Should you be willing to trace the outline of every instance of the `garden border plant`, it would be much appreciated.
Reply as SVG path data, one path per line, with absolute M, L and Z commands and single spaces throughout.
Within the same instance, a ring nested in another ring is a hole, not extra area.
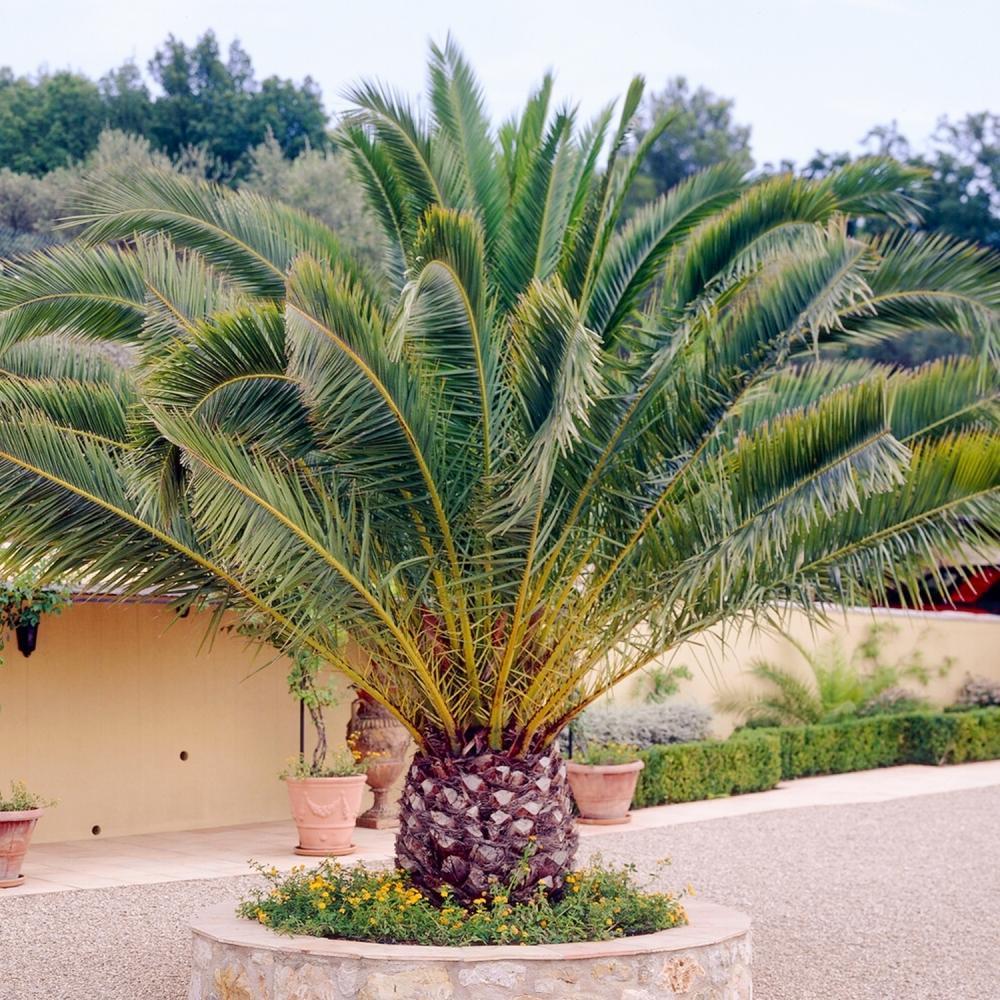
M 531 945 L 610 940 L 619 937 L 650 934 L 686 923 L 687 916 L 679 895 L 644 890 L 637 885 L 635 866 L 611 867 L 597 859 L 587 868 L 566 874 L 566 892 L 557 900 L 538 886 L 529 897 L 518 900 L 517 886 L 530 872 L 530 848 L 507 884 L 494 885 L 488 894 L 463 903 L 445 885 L 433 899 L 414 884 L 408 872 L 396 870 L 371 870 L 360 864 L 346 868 L 330 861 L 308 870 L 302 865 L 283 875 L 276 868 L 254 865 L 267 884 L 241 900 L 238 913 L 282 933 L 389 943 L 452 946 L 477 945 Z

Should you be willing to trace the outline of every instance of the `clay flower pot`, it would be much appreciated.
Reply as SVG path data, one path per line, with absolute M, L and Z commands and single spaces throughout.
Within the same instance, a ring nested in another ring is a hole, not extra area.
M 353 747 L 367 765 L 367 782 L 374 795 L 374 804 L 356 820 L 358 826 L 376 829 L 395 827 L 399 825 L 397 805 L 387 801 L 390 788 L 403 771 L 406 761 L 406 752 L 410 742 L 409 733 L 384 707 L 368 698 L 360 696 L 353 702 L 351 718 L 347 728 L 348 744 Z
M 309 856 L 338 856 L 351 853 L 355 849 L 352 839 L 356 819 L 360 811 L 367 778 L 365 774 L 338 777 L 285 778 L 292 810 L 300 839 L 294 853 Z
M 37 821 L 44 812 L 44 807 L 21 811 L 0 812 L 0 888 L 10 887 L 21 883 L 24 877 L 21 873 L 21 866 Z
M 580 813 L 578 822 L 588 824 L 612 825 L 630 822 L 629 810 L 640 772 L 644 767 L 644 761 L 638 760 L 628 763 L 604 765 L 588 765 L 571 761 L 567 762 L 567 772 L 573 796 Z

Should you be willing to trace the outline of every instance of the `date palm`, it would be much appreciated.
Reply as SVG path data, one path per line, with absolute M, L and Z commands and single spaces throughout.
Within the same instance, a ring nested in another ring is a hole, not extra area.
M 720 166 L 689 179 L 621 224 L 621 209 L 644 153 L 669 121 L 650 131 L 633 158 L 621 152 L 643 88 L 634 81 L 615 119 L 610 107 L 581 128 L 571 108 L 553 109 L 547 78 L 519 115 L 492 130 L 472 71 L 452 44 L 431 52 L 427 117 L 376 84 L 359 85 L 339 135 L 385 232 L 386 268 L 376 275 L 349 258 L 326 227 L 278 204 L 158 172 L 103 181 L 83 194 L 80 242 L 12 262 L 0 278 L 0 533 L 0 572 L 42 564 L 50 577 L 74 574 L 104 588 L 170 594 L 181 604 L 234 610 L 263 641 L 320 656 L 399 717 L 419 748 L 403 794 L 397 859 L 421 885 L 477 896 L 531 855 L 520 894 L 540 883 L 559 890 L 576 845 L 556 735 L 610 686 L 705 630 L 746 619 L 768 625 L 783 601 L 821 615 L 824 603 L 858 603 L 921 574 L 928 560 L 997 541 L 1000 471 L 995 344 L 1000 296 L 998 259 L 972 246 L 904 232 L 867 240 L 855 217 L 914 218 L 913 173 L 889 160 L 860 161 L 818 181 L 781 176 L 749 183 L 734 166 Z M 969 355 L 903 373 L 817 355 L 817 350 L 929 329 L 956 330 L 976 349 Z

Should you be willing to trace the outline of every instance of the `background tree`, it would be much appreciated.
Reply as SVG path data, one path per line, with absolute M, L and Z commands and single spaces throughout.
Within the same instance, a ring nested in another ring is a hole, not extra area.
M 275 137 L 269 133 L 265 141 L 251 151 L 247 177 L 240 185 L 241 189 L 255 192 L 277 201 L 283 202 L 320 220 L 336 233 L 346 247 L 371 266 L 378 267 L 382 256 L 383 243 L 380 231 L 366 203 L 364 190 L 352 172 L 347 157 L 337 149 L 318 150 L 308 147 L 293 159 L 287 158 Z
M 38 175 L 66 165 L 85 156 L 94 146 L 104 123 L 105 111 L 98 86 L 81 75 L 68 72 L 42 74 L 35 78 L 15 77 L 9 69 L 1 68 L 0 73 L 0 166 L 22 173 Z
M 629 197 L 629 206 L 633 209 L 663 193 L 698 171 L 723 162 L 739 163 L 747 173 L 753 166 L 750 145 L 751 127 L 735 123 L 733 115 L 734 100 L 717 95 L 702 86 L 692 90 L 686 77 L 678 76 L 669 80 L 662 91 L 649 94 L 644 101 L 635 125 L 631 148 L 635 151 L 644 142 L 652 140 L 642 159 L 642 163 Z M 655 136 L 649 135 L 659 122 L 663 131 Z
M 104 75 L 98 84 L 76 73 L 64 72 L 19 78 L 8 69 L 0 69 L 0 167 L 37 176 L 82 161 L 95 148 L 102 129 L 110 128 L 147 137 L 157 149 L 176 159 L 192 148 L 202 149 L 208 157 L 219 161 L 230 177 L 241 175 L 247 168 L 249 151 L 272 133 L 286 156 L 294 157 L 308 147 L 323 149 L 327 143 L 327 119 L 319 89 L 308 76 L 301 84 L 274 76 L 257 82 L 249 55 L 234 41 L 223 60 L 215 34 L 209 30 L 190 47 L 171 35 L 148 63 L 156 92 L 150 89 L 137 66 L 130 61 Z

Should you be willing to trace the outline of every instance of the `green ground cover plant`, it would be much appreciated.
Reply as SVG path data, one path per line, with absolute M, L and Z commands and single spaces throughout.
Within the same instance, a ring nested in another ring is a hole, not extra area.
M 529 871 L 526 857 L 522 868 L 515 871 L 509 884 L 493 884 L 482 896 L 460 901 L 446 885 L 432 895 L 415 886 L 409 874 L 400 870 L 373 871 L 361 866 L 345 867 L 329 861 L 309 870 L 301 865 L 287 874 L 255 865 L 268 886 L 251 894 L 240 904 L 239 913 L 282 933 L 403 944 L 436 945 L 533 945 L 606 940 L 656 932 L 686 923 L 687 918 L 680 896 L 648 891 L 638 886 L 635 867 L 612 868 L 597 861 L 591 867 L 566 874 L 565 889 L 557 899 L 539 887 L 522 901 L 515 901 L 517 880 Z

